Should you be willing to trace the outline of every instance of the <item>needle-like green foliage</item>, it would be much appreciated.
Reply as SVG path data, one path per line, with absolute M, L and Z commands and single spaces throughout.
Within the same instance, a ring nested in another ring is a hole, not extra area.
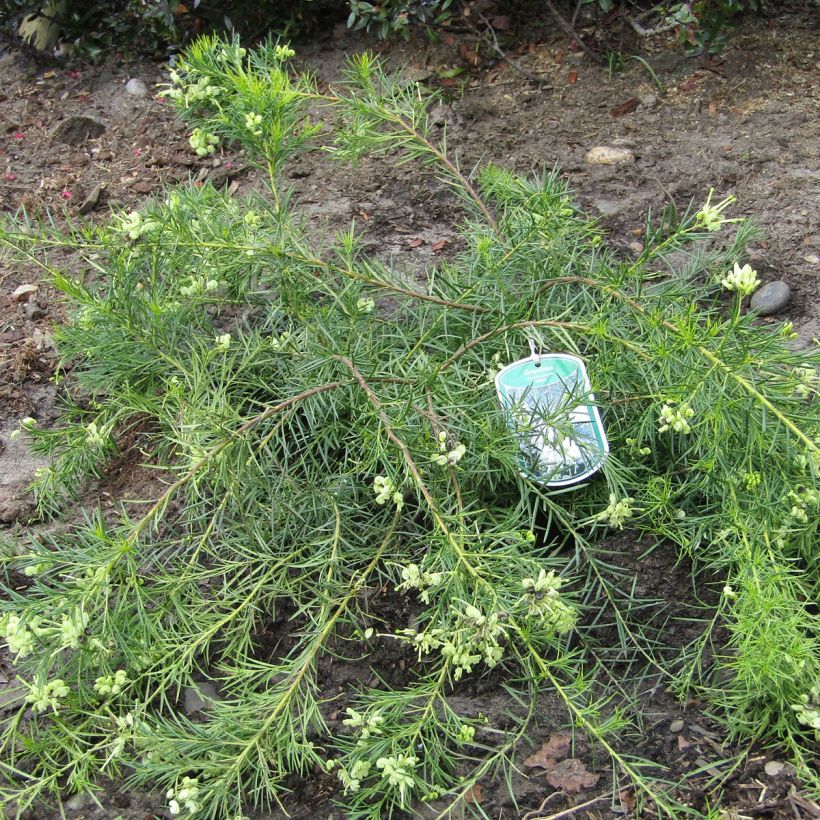
M 577 727 L 611 754 L 617 771 L 661 814 L 683 816 L 661 776 L 622 750 L 633 725 L 627 681 L 611 674 L 610 654 L 681 692 L 708 694 L 735 735 L 781 740 L 801 767 L 813 737 L 820 666 L 816 650 L 818 458 L 817 354 L 792 350 L 789 326 L 760 326 L 740 305 L 755 284 L 753 272 L 737 267 L 753 228 L 728 216 L 729 200 L 647 224 L 645 250 L 635 262 L 621 261 L 573 205 L 555 173 L 527 180 L 490 164 L 469 180 L 427 128 L 428 93 L 392 79 L 370 56 L 351 61 L 346 83 L 323 94 L 288 69 L 289 49 L 271 44 L 247 55 L 238 45 L 208 38 L 190 47 L 168 88 L 202 155 L 227 140 L 267 171 L 271 195 L 238 199 L 208 187 L 183 187 L 101 229 L 72 228 L 66 236 L 22 222 L 5 225 L 0 238 L 17 256 L 43 265 L 75 311 L 56 337 L 67 377 L 63 420 L 54 430 L 23 422 L 35 451 L 52 459 L 34 485 L 42 513 L 51 513 L 124 447 L 138 448 L 166 480 L 164 492 L 116 520 L 96 512 L 70 532 L 37 540 L 5 565 L 32 577 L 27 589 L 8 582 L 0 623 L 21 679 L 18 708 L 4 720 L 0 746 L 3 794 L 21 807 L 68 790 L 92 790 L 100 772 L 165 792 L 172 813 L 222 819 L 274 805 L 294 778 L 324 770 L 348 818 L 387 818 L 427 803 L 443 816 L 460 805 L 480 815 L 471 786 L 491 772 L 507 779 L 543 692 L 556 693 Z M 430 169 L 459 195 L 466 211 L 461 253 L 421 278 L 366 256 L 353 228 L 328 247 L 314 240 L 279 186 L 280 170 L 295 153 L 318 145 L 344 161 L 375 153 Z M 500 364 L 525 356 L 529 341 L 584 357 L 613 449 L 602 473 L 572 490 L 552 491 L 520 477 L 516 441 L 497 404 L 491 377 Z M 716 603 L 703 619 L 701 638 L 670 656 L 667 642 L 600 537 L 623 527 L 676 544 Z M 507 691 L 511 709 L 498 726 L 465 697 L 465 686 L 486 675 Z M 220 694 L 192 719 L 178 707 L 182 692 L 205 678 L 215 682 Z M 88 262 L 86 278 L 61 271 L 54 253 L 69 247 Z M 346 663 L 360 669 L 374 652 L 374 677 L 338 689 Z M 612 620 L 620 646 L 599 646 L 595 637 L 600 618 Z M 403 681 L 377 658 L 402 659 Z M 320 111 L 334 126 L 323 131 L 309 118 Z M 717 626 L 729 630 L 722 646 L 712 639 Z

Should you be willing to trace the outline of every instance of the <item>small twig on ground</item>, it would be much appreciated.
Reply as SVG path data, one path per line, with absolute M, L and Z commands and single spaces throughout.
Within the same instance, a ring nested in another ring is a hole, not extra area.
M 820 817 L 820 805 L 793 791 L 787 798 L 792 807 L 792 809 L 799 818 L 800 816 L 797 810 L 797 805 L 806 812 L 809 817 Z
M 568 817 L 580 810 L 588 807 L 592 805 L 608 798 L 610 794 L 604 794 L 595 798 L 562 811 L 548 816 L 543 815 L 534 817 L 531 820 L 559 820 L 557 818 Z
M 550 85 L 547 81 L 530 72 L 524 68 L 516 61 L 509 57 L 501 47 L 495 30 L 491 24 L 481 12 L 477 11 L 478 15 L 487 28 L 492 38 L 492 44 L 495 51 L 501 59 L 508 63 L 511 67 L 525 78 L 529 82 L 536 85 L 545 86 Z
M 530 820 L 558 820 L 559 817 L 568 817 L 576 812 L 586 808 L 607 799 L 610 794 L 599 794 L 598 797 L 593 797 L 592 800 L 588 800 L 584 803 L 580 803 L 576 806 L 572 806 L 557 813 L 548 815 L 540 813 L 546 802 L 557 794 L 562 794 L 565 792 L 553 792 L 541 805 L 537 813 L 531 812 L 527 812 L 521 820 L 527 820 L 528 816 Z
M 526 812 L 522 817 L 521 820 L 537 820 L 542 814 L 548 802 L 557 796 L 565 796 L 565 792 L 560 790 L 552 793 L 545 798 L 537 809 Z
M 599 57 L 586 44 L 575 31 L 574 27 L 567 21 L 555 6 L 551 0 L 544 0 L 548 9 L 559 25 L 571 39 L 575 41 L 586 55 L 596 63 L 600 63 Z

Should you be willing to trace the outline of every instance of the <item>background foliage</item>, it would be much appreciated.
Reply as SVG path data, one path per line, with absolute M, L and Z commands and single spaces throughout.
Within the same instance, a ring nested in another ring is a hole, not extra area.
M 233 30 L 255 36 L 271 31 L 291 36 L 329 27 L 335 21 L 346 20 L 351 28 L 372 30 L 382 37 L 398 33 L 406 36 L 412 24 L 435 25 L 458 13 L 463 4 L 447 0 L 302 0 L 287 3 L 280 0 L 230 0 L 224 3 L 202 0 L 180 3 L 163 0 L 115 0 L 111 3 L 69 1 L 64 12 L 59 17 L 66 41 L 79 43 L 92 56 L 111 46 L 154 51 L 168 44 L 180 43 L 207 30 Z M 716 48 L 720 45 L 738 14 L 760 10 L 760 0 L 697 0 L 690 2 L 647 3 L 642 0 L 628 0 L 621 7 L 624 16 L 635 19 L 639 28 L 677 31 L 681 41 L 692 46 Z M 23 16 L 37 12 L 44 4 L 39 0 L 4 0 L 0 6 L 0 23 L 10 32 Z M 617 8 L 613 0 L 586 0 L 578 8 L 575 3 L 553 4 L 569 18 L 575 17 L 577 9 L 607 17 Z M 530 0 L 504 9 L 526 20 L 549 19 L 550 10 L 538 0 Z

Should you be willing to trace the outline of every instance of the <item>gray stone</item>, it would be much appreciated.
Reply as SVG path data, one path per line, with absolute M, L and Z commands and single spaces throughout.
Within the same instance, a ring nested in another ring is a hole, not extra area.
M 105 186 L 103 183 L 99 183 L 90 191 L 82 203 L 79 208 L 79 213 L 84 215 L 87 214 L 96 208 L 99 203 L 102 192 Z
M 658 99 L 657 95 L 649 93 L 640 97 L 640 102 L 643 107 L 647 109 L 653 108 L 657 105 Z
M 596 209 L 606 216 L 613 216 L 618 214 L 624 209 L 624 201 L 619 199 L 619 201 L 602 198 L 594 200 L 593 204 Z
M 684 727 L 684 721 L 680 719 L 673 721 L 670 725 L 670 731 L 674 733 L 678 733 L 682 731 Z
M 106 130 L 106 126 L 93 118 L 81 115 L 75 115 L 65 119 L 53 130 L 52 135 L 54 140 L 71 145 L 81 145 L 89 139 L 94 139 L 102 135 Z
M 624 147 L 604 146 L 595 146 L 587 154 L 585 158 L 587 163 L 601 165 L 616 165 L 620 164 L 631 163 L 635 161 L 634 153 L 629 149 Z
M 195 686 L 184 688 L 184 702 L 183 707 L 186 714 L 190 716 L 207 708 L 216 701 L 222 700 L 222 698 L 214 685 L 207 681 L 197 681 Z
M 762 315 L 772 315 L 787 307 L 791 298 L 791 289 L 787 283 L 781 280 L 777 280 L 766 284 L 761 287 L 751 296 L 751 309 Z
M 92 801 L 89 795 L 85 793 L 81 793 L 72 796 L 63 802 L 64 807 L 72 811 L 78 811 L 89 805 Z
M 25 312 L 28 319 L 34 321 L 43 318 L 46 314 L 45 310 L 36 302 L 30 302 L 25 305 Z
M 126 93 L 136 97 L 145 97 L 148 93 L 148 89 L 145 83 L 140 78 L 130 78 L 126 84 L 125 89 Z

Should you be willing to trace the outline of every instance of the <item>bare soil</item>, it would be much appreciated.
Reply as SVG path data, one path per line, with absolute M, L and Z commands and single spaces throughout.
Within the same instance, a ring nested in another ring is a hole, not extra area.
M 645 55 L 658 80 L 638 61 L 628 60 L 618 73 L 594 63 L 557 34 L 507 33 L 503 39 L 509 60 L 491 58 L 470 29 L 447 32 L 435 43 L 421 39 L 391 47 L 341 32 L 300 49 L 298 61 L 323 83 L 337 80 L 346 53 L 375 47 L 410 77 L 441 86 L 443 99 L 432 115 L 465 168 L 489 160 L 522 172 L 558 167 L 571 184 L 576 200 L 601 223 L 624 258 L 638 253 L 647 212 L 702 203 L 710 188 L 738 196 L 733 214 L 753 217 L 763 231 L 750 256 L 763 281 L 785 280 L 793 291 L 789 307 L 764 322 L 793 321 L 801 346 L 815 345 L 820 334 L 818 188 L 817 76 L 820 58 L 815 21 L 802 15 L 783 13 L 776 18 L 745 23 L 719 57 L 688 58 L 666 47 Z M 46 65 L 12 49 L 0 52 L 0 211 L 66 211 L 68 219 L 106 220 L 111 208 L 131 210 L 173 182 L 209 179 L 240 194 L 262 183 L 238 156 L 227 153 L 201 161 L 188 147 L 186 132 L 154 92 L 166 69 L 154 60 L 127 62 L 112 56 L 104 65 Z M 677 701 L 656 678 L 621 669 L 640 702 L 638 734 L 625 742 L 624 750 L 657 762 L 659 779 L 687 778 L 677 795 L 701 814 L 720 806 L 728 817 L 816 818 L 820 811 L 802 791 L 788 765 L 770 776 L 763 767 L 783 752 L 732 745 L 704 703 Z M 287 171 L 295 201 L 315 227 L 317 242 L 352 220 L 365 229 L 371 251 L 409 268 L 424 269 L 458 247 L 459 210 L 451 195 L 431 178 L 388 162 L 367 161 L 353 171 L 308 153 Z M 40 268 L 9 264 L 0 250 L 0 526 L 10 538 L 20 537 L 32 508 L 26 488 L 39 464 L 10 433 L 29 414 L 47 424 L 57 417 L 56 356 L 49 329 L 63 317 L 63 304 Z M 552 694 L 543 693 L 531 745 L 519 749 L 511 796 L 504 783 L 488 781 L 474 797 L 488 817 L 536 819 L 574 808 L 573 816 L 589 818 L 653 816 L 613 781 L 605 753 L 579 736 L 574 753 L 601 780 L 573 795 L 551 787 L 542 771 L 522 762 L 568 722 Z M 698 614 L 690 568 L 663 545 L 653 551 L 625 536 L 607 544 L 623 567 L 630 568 L 644 597 L 661 602 L 647 611 L 647 628 Z M 84 798 L 71 798 L 64 814 L 71 819 L 167 817 L 162 795 L 126 792 L 105 783 L 97 805 Z M 106 507 L 125 497 L 150 497 L 157 478 L 127 458 L 82 492 L 81 502 Z M 375 673 L 396 681 L 412 670 L 413 660 L 386 646 L 341 679 L 337 668 L 325 670 L 329 689 L 343 687 L 335 707 L 343 713 L 345 692 Z M 310 782 L 295 783 L 285 806 L 294 818 L 342 818 L 332 803 L 336 782 L 320 775 Z M 493 678 L 465 687 L 458 695 L 500 723 L 512 704 Z M 635 160 L 621 165 L 592 165 L 586 152 L 598 145 L 630 148 Z M 65 144 L 65 122 L 82 115 L 105 126 L 100 136 L 68 134 L 78 144 Z M 682 647 L 695 636 L 682 620 L 665 638 Z M 0 697 L 15 675 L 7 657 L 0 656 Z M 127 79 L 140 78 L 149 90 L 145 97 L 126 93 Z M 403 598 L 381 601 L 385 617 L 398 617 Z M 586 638 L 602 645 L 615 637 L 590 627 Z M 12 294 L 23 283 L 38 286 L 18 302 Z M 80 208 L 97 185 L 101 187 L 97 204 Z M 59 811 L 45 807 L 29 817 L 60 817 Z M 446 77 L 454 67 L 465 69 L 456 79 Z

